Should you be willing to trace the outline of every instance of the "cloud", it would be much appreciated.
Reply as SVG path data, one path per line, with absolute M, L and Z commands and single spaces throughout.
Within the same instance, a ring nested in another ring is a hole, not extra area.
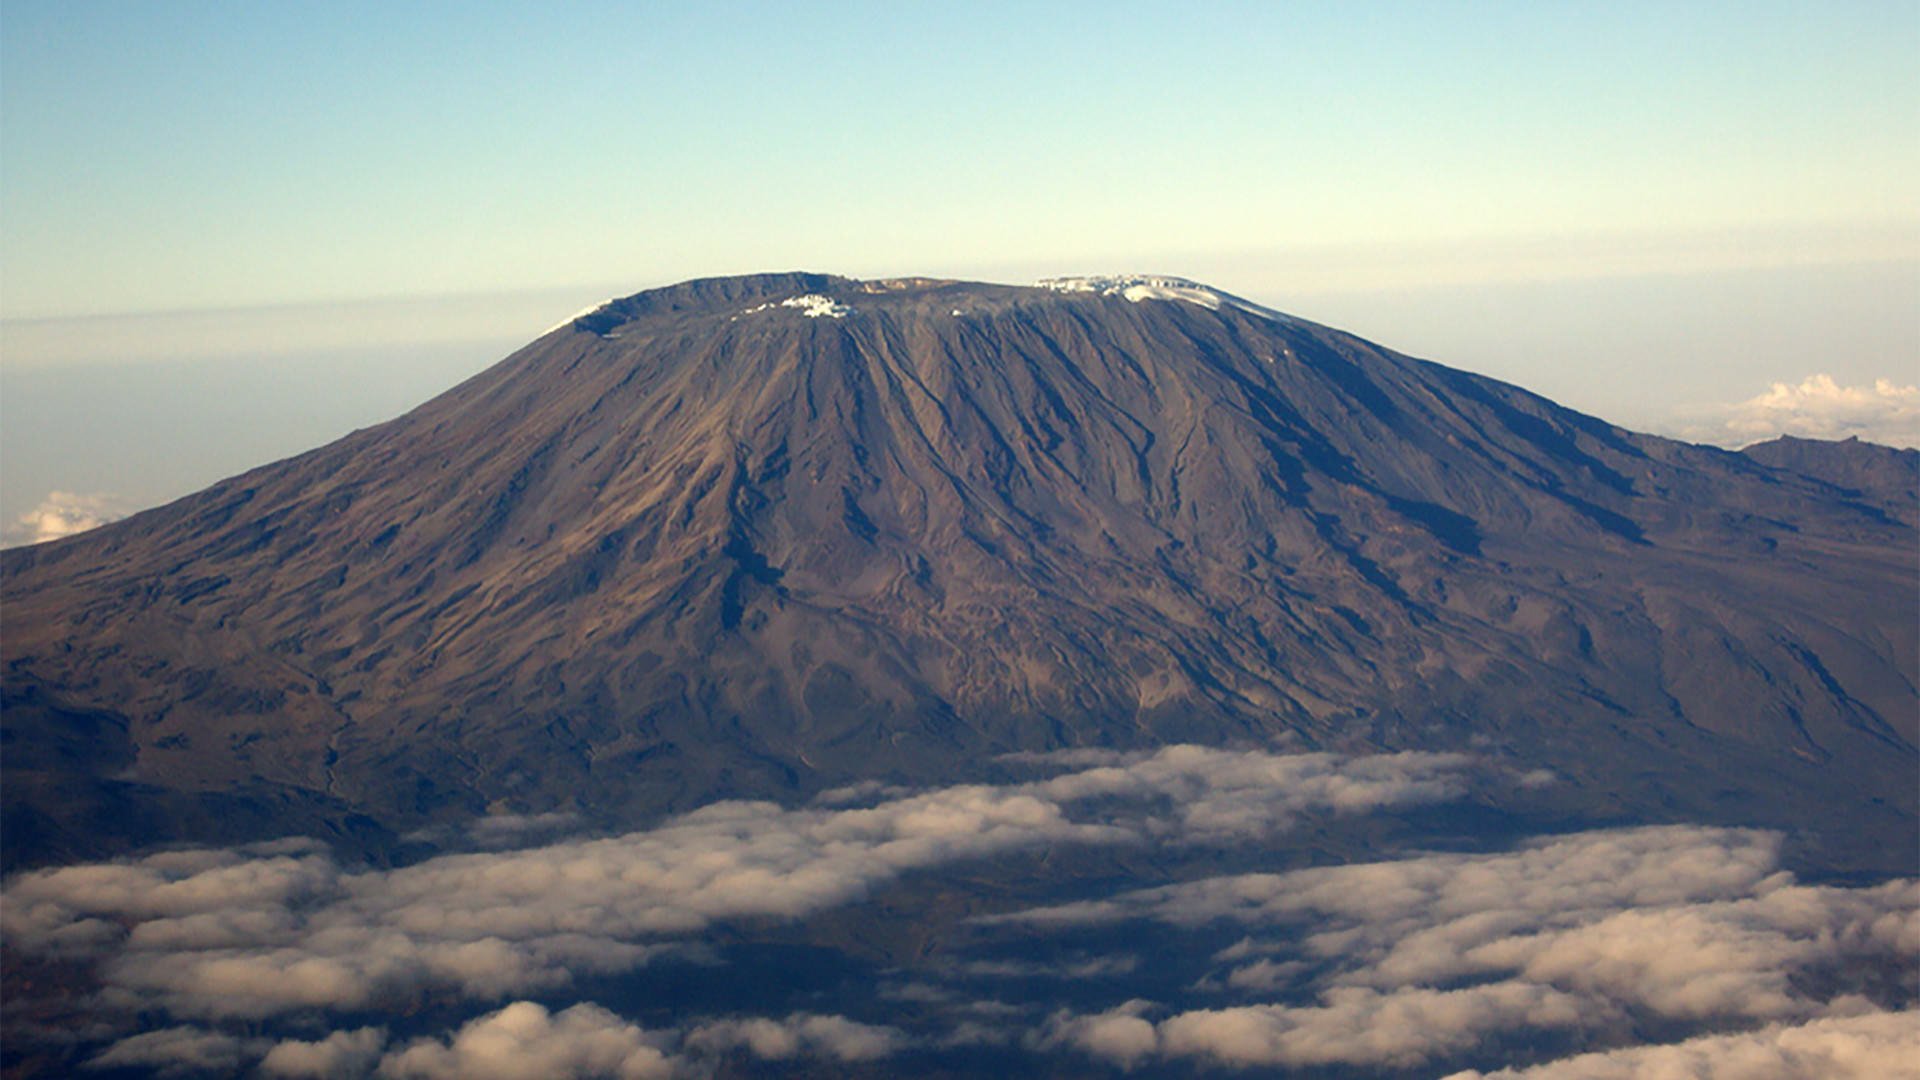
M 796 1013 L 779 1020 L 760 1017 L 716 1019 L 696 1024 L 684 1033 L 645 1030 L 594 1004 L 580 1004 L 554 1014 L 535 1002 L 520 1001 L 469 1022 L 447 1039 L 419 1039 L 379 1060 L 378 1075 L 389 1080 L 508 1080 L 580 1077 L 613 1077 L 640 1080 L 683 1074 L 700 1061 L 743 1051 L 763 1060 L 822 1059 L 846 1063 L 874 1061 L 893 1054 L 908 1042 L 897 1029 L 860 1023 L 842 1016 Z
M 1684 419 L 1675 432 L 1688 439 L 1739 447 L 1785 434 L 1808 438 L 1839 439 L 1856 436 L 1869 441 L 1900 446 L 1920 446 L 1920 387 L 1878 378 L 1871 386 L 1843 386 L 1828 374 L 1812 374 L 1797 384 L 1777 381 L 1756 397 L 1717 409 L 1699 410 Z
M 843 1062 L 865 1062 L 889 1056 L 906 1044 L 906 1037 L 895 1028 L 863 1024 L 840 1016 L 795 1013 L 780 1021 L 764 1018 L 716 1020 L 697 1026 L 687 1034 L 684 1045 L 688 1052 L 723 1054 L 743 1048 L 762 1060 L 783 1060 L 799 1057 L 827 1058 Z
M 1346 1064 L 1410 1067 L 1465 1050 L 1489 1033 L 1570 1029 L 1590 1037 L 1632 1027 L 1635 1016 L 1693 1025 L 1804 1020 L 1860 1003 L 1850 989 L 1876 972 L 1903 970 L 1920 946 L 1920 882 L 1900 881 L 1867 888 L 1807 886 L 1777 868 L 1779 836 L 1753 830 L 1665 827 L 1574 834 L 1498 854 L 1437 854 L 1389 862 L 1212 878 L 980 920 L 987 925 L 1076 926 L 1146 919 L 1188 928 L 1238 924 L 1258 931 L 1213 956 L 1225 969 L 1199 988 L 1230 994 L 1279 994 L 1308 1000 L 1173 1012 L 1154 1022 L 1154 1054 L 1242 1065 Z M 1052 1036 L 1125 1066 L 1140 1058 L 1139 1039 L 1117 1056 L 1073 1034 L 1095 1016 L 1054 1018 Z
M 376 1026 L 333 1032 L 318 1040 L 245 1037 L 196 1027 L 172 1027 L 120 1040 L 89 1061 L 88 1068 L 143 1068 L 163 1076 L 242 1073 L 251 1062 L 262 1076 L 288 1078 L 380 1077 L 389 1080 L 536 1080 L 595 1077 L 645 1080 L 708 1073 L 716 1059 L 741 1052 L 766 1061 L 809 1059 L 851 1063 L 878 1061 L 909 1045 L 910 1039 L 896 1028 L 861 1023 L 842 1016 L 797 1012 L 784 1018 L 734 1017 L 695 1022 L 688 1030 L 646 1030 L 593 1003 L 581 1003 L 555 1013 L 537 1002 L 518 1001 L 468 1021 L 447 1036 L 418 1038 L 390 1050 L 387 1030 Z
M 50 493 L 36 506 L 5 527 L 4 538 L 8 546 L 42 543 L 92 529 L 119 519 L 126 511 L 119 497 L 104 493 L 84 494 L 56 490 Z
M 1167 1057 L 1199 1057 L 1234 1066 L 1310 1066 L 1343 1064 L 1413 1068 L 1437 1056 L 1470 1048 L 1490 1033 L 1520 1028 L 1537 1030 L 1578 1026 L 1587 1004 L 1576 996 L 1537 985 L 1508 981 L 1456 990 L 1408 989 L 1385 992 L 1351 986 L 1329 992 L 1322 1004 L 1307 1007 L 1259 1006 L 1182 1012 L 1157 1025 L 1160 1052 Z
M 1302 1007 L 1264 1005 L 1180 1012 L 1156 1023 L 1147 1017 L 1155 1007 L 1138 999 L 1097 1015 L 1055 1013 L 1033 1043 L 1041 1049 L 1067 1045 L 1128 1070 L 1150 1058 L 1197 1058 L 1232 1067 L 1355 1065 L 1400 1068 L 1419 1066 L 1436 1056 L 1471 1048 L 1489 1033 L 1518 1028 L 1560 1028 L 1580 1025 L 1587 1003 L 1573 995 L 1522 983 L 1505 982 L 1454 990 L 1408 989 L 1385 993 L 1363 988 L 1343 988 L 1330 993 L 1321 1005 Z
M 264 1040 L 243 1038 L 193 1027 L 171 1027 L 135 1035 L 116 1042 L 85 1063 L 88 1069 L 131 1068 L 147 1069 L 162 1077 L 197 1075 L 208 1073 L 236 1073 L 244 1063 L 256 1057 L 265 1044 Z
M 535 1002 L 519 1001 L 467 1023 L 448 1040 L 422 1039 L 381 1059 L 377 1075 L 392 1080 L 563 1080 L 580 1077 L 614 1077 L 623 1080 L 663 1080 L 673 1074 L 673 1062 L 648 1033 L 594 1004 L 578 1004 L 555 1014 Z
M 583 823 L 579 814 L 571 812 L 550 812 L 535 814 L 500 813 L 496 812 L 458 824 L 432 826 L 407 834 L 406 840 L 471 850 L 495 850 L 524 846 L 541 841 L 559 839 L 570 833 L 578 833 Z
M 303 1008 L 366 1008 L 435 987 L 482 999 L 563 986 L 578 974 L 629 971 L 671 946 L 648 940 L 692 935 L 719 919 L 755 916 L 796 917 L 850 900 L 906 868 L 1050 841 L 1107 838 L 1107 828 L 1070 824 L 1057 806 L 1020 793 L 953 788 L 859 811 L 787 811 L 765 804 L 722 804 L 657 829 L 610 839 L 549 845 L 512 852 L 441 857 L 395 871 L 345 871 L 322 852 L 264 857 L 241 851 L 168 854 L 125 863 L 76 867 L 23 876 L 7 889 L 8 937 L 25 949 L 91 949 L 101 954 L 108 985 L 182 1017 L 262 1017 Z
M 1463 795 L 1469 758 L 1459 754 L 1405 753 L 1346 758 L 1325 754 L 1280 755 L 1231 752 L 1195 746 L 1174 746 L 1149 754 L 1104 754 L 1098 751 L 1076 751 L 1068 760 L 1089 767 L 1034 785 L 1047 798 L 1070 801 L 1104 797 L 1169 799 L 1172 813 L 1148 823 L 1148 831 L 1190 842 L 1215 842 L 1254 839 L 1286 827 L 1302 814 L 1322 810 L 1356 814 L 1403 805 L 1446 801 Z
M 1050 845 L 1204 841 L 1263 836 L 1310 812 L 1345 813 L 1452 797 L 1463 789 L 1467 759 L 1455 755 L 1413 754 L 1353 758 L 1171 747 L 1152 754 L 1104 757 L 1104 764 L 1031 783 L 953 786 L 914 793 L 866 791 L 873 804 L 785 809 L 771 803 L 731 802 L 711 805 L 646 831 L 504 851 L 446 855 L 394 870 L 348 870 L 308 842 L 181 852 L 25 874 L 8 884 L 0 917 L 12 949 L 97 959 L 108 1003 L 202 1019 L 257 1019 L 300 1010 L 392 1008 L 430 990 L 485 1001 L 562 988 L 579 976 L 631 971 L 719 921 L 747 918 L 795 919 L 857 899 L 908 871 Z M 1075 817 L 1077 804 L 1102 799 L 1094 821 Z M 553 824 L 517 818 L 505 832 Z
M 1064 1010 L 1054 1014 L 1030 1045 L 1038 1049 L 1051 1049 L 1061 1046 L 1074 1046 L 1095 1057 L 1112 1062 L 1123 1069 L 1129 1069 L 1156 1054 L 1160 1050 L 1159 1034 L 1153 1023 L 1142 1017 L 1152 1006 L 1150 1002 L 1134 999 L 1101 1013 L 1090 1015 L 1076 1015 Z
M 1000 978 L 1021 979 L 1044 978 L 1075 980 L 1112 978 L 1130 974 L 1138 967 L 1138 957 L 1122 954 L 1110 956 L 1090 956 L 1059 963 L 1043 963 L 1015 960 L 987 960 L 958 962 L 948 969 L 951 974 L 974 978 Z
M 387 1043 L 387 1033 L 384 1028 L 368 1027 L 349 1031 L 335 1031 L 319 1041 L 286 1040 L 274 1045 L 259 1063 L 259 1070 L 268 1077 L 325 1079 L 364 1076 L 370 1073 L 381 1057 Z
M 1369 929 L 1384 944 L 1429 922 L 1501 911 L 1579 913 L 1741 894 L 1777 875 L 1779 836 L 1764 831 L 1682 827 L 1594 831 L 1528 844 L 1515 851 L 1496 854 L 1437 854 L 1393 861 L 1315 868 L 1284 873 L 1232 875 L 1122 893 L 1110 899 L 1039 908 L 1000 917 L 998 921 L 1099 922 L 1146 918 L 1192 926 L 1215 922 L 1269 924 L 1316 915 L 1337 916 L 1348 930 Z
M 1687 1077 L 1696 1080 L 1746 1080 L 1763 1077 L 1769 1080 L 1915 1080 L 1920 1077 L 1920 1012 L 1904 1011 L 1818 1019 L 1797 1025 L 1770 1025 L 1753 1032 L 1704 1036 L 1671 1045 L 1642 1046 L 1580 1055 L 1527 1069 L 1456 1073 L 1447 1080 L 1637 1080 L 1644 1077 Z

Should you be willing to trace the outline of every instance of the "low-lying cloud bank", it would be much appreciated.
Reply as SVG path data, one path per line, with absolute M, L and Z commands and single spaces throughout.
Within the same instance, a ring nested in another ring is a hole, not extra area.
M 1097 1014 L 1056 1013 L 1034 1039 L 1039 1048 L 1070 1046 L 1126 1068 L 1148 1059 L 1197 1059 L 1230 1066 L 1423 1066 L 1505 1036 L 1563 1038 L 1578 1044 L 1619 1045 L 1650 1028 L 1777 1025 L 1752 1035 L 1687 1043 L 1685 1053 L 1728 1067 L 1781 1042 L 1805 1048 L 1833 1033 L 1874 1065 L 1854 1075 L 1893 1075 L 1879 1068 L 1920 1061 L 1920 1027 L 1870 1019 L 1887 1016 L 1867 993 L 1911 995 L 1913 965 L 1920 948 L 1920 882 L 1906 881 L 1859 889 L 1803 885 L 1777 868 L 1778 836 L 1747 830 L 1665 827 L 1577 834 L 1494 855 L 1437 854 L 1392 862 L 1213 878 L 984 920 L 1044 930 L 1146 919 L 1184 928 L 1244 926 L 1250 933 L 1215 956 L 1218 968 L 1197 989 L 1229 996 L 1280 996 L 1280 1002 L 1179 1010 L 1134 1000 Z M 1542 1075 L 1586 1075 L 1583 1057 Z M 1654 1054 L 1648 1063 L 1683 1060 Z

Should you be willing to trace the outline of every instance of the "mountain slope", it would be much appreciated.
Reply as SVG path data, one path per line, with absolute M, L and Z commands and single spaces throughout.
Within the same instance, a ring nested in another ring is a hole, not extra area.
M 863 777 L 932 779 L 1008 751 L 1190 740 L 1344 747 L 1467 746 L 1561 776 L 1570 813 L 1654 819 L 1675 809 L 1885 836 L 1912 832 L 1916 743 L 1913 512 L 1753 458 L 1629 433 L 1501 383 L 1430 364 L 1182 282 L 1088 280 L 1041 288 L 788 274 L 689 282 L 603 305 L 404 417 L 89 534 L 1 555 L 8 693 L 40 704 L 7 710 L 10 762 L 70 730 L 46 714 L 105 716 L 99 737 L 62 755 L 31 757 L 33 785 L 108 798 L 212 798 L 254 788 L 329 823 L 362 813 L 396 830 L 490 806 L 632 821 L 721 796 L 796 796 Z M 39 834 L 8 845 L 10 861 L 81 842 Z

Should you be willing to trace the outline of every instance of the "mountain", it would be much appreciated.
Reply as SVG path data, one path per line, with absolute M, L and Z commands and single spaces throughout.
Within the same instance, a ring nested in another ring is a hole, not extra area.
M 1570 821 L 1732 821 L 1797 829 L 1837 867 L 1905 865 L 1916 831 L 1916 508 L 1871 446 L 1785 446 L 1738 454 L 1632 433 L 1500 382 L 1406 356 L 1177 278 L 1090 278 L 1019 287 L 918 279 L 868 281 L 795 273 L 693 281 L 605 303 L 402 417 L 92 532 L 2 554 L 6 860 L 11 867 L 167 840 L 322 834 L 378 857 L 406 831 L 492 809 L 636 824 L 725 796 L 794 800 L 852 781 L 962 779 L 1008 752 L 1186 743 L 1331 749 L 1468 748 L 1536 775 Z
M 1740 452 L 1769 466 L 1816 478 L 1835 486 L 1844 497 L 1879 503 L 1896 516 L 1911 517 L 1920 503 L 1920 450 L 1880 446 L 1851 437 L 1843 441 L 1824 441 L 1783 435 L 1773 440 L 1748 446 Z

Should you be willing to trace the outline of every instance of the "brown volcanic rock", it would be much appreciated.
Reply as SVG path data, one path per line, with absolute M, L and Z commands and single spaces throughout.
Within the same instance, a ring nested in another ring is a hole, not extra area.
M 403 417 L 87 535 L 3 554 L 6 686 L 40 705 L 7 710 L 9 755 L 54 741 L 46 708 L 101 718 L 96 750 L 33 751 L 35 777 L 127 799 L 129 786 L 199 797 L 263 788 L 314 820 L 339 821 L 350 807 L 398 828 L 490 805 L 634 821 L 719 796 L 792 796 L 866 776 L 929 780 L 1004 751 L 1197 739 L 1344 747 L 1466 746 L 1557 770 L 1582 813 L 1648 818 L 1685 812 L 1905 837 L 1913 827 L 1916 730 L 1914 517 L 1749 457 L 1629 433 L 1498 382 L 1400 356 L 1339 332 L 1234 304 L 920 280 L 875 283 L 792 273 L 691 282 L 609 303 Z

